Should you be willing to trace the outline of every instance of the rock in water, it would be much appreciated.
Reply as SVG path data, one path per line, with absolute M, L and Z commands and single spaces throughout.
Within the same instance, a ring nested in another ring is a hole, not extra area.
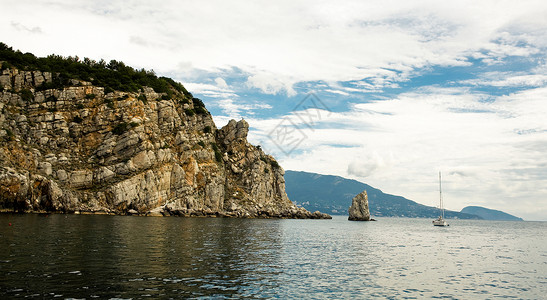
M 370 221 L 370 215 L 368 203 L 368 198 L 367 194 L 365 190 L 353 198 L 351 207 L 349 209 L 349 216 L 348 220 L 355 221 Z

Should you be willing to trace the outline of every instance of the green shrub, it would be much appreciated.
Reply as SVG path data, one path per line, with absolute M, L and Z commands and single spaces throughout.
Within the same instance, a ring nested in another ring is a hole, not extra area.
M 104 102 L 108 108 L 109 107 L 110 109 L 114 109 L 114 104 L 113 100 L 109 99 L 105 99 Z
M 81 109 L 85 108 L 83 104 L 82 103 L 78 103 L 77 105 L 76 103 L 76 107 L 77 109 Z
M 123 122 L 118 124 L 113 128 L 112 133 L 117 135 L 121 135 L 126 132 L 129 128 L 131 126 L 127 123 Z
M 4 137 L 4 141 L 6 142 L 13 141 L 15 140 L 15 136 L 11 130 L 9 129 L 4 129 L 6 132 L 6 136 Z
M 135 122 L 132 122 L 129 124 L 131 128 L 133 128 L 139 126 L 139 123 Z
M 145 104 L 147 104 L 148 103 L 147 98 L 145 94 L 140 94 L 137 99 L 141 101 Z
M 211 143 L 211 146 L 214 151 L 215 155 L 215 158 L 217 162 L 222 162 L 223 160 L 223 156 L 221 152 L 216 143 Z
M 22 89 L 20 93 L 23 101 L 28 102 L 32 100 L 34 96 L 32 92 L 31 91 L 27 89 Z
M 0 70 L 3 70 L 1 71 L 11 68 L 11 64 L 8 62 L 5 61 L 1 63 L 0 66 Z
M 215 152 L 215 158 L 217 162 L 221 162 L 223 161 L 223 157 L 221 153 L 216 151 Z
M 186 115 L 191 116 L 195 115 L 195 111 L 192 109 L 186 109 L 185 112 Z
M 96 95 L 92 93 L 88 94 L 86 94 L 85 98 L 91 100 L 96 98 Z
M 194 104 L 194 109 L 197 114 L 206 114 L 208 113 L 203 102 L 198 98 L 192 98 L 193 106 Z
M 280 166 L 276 160 L 270 159 L 269 158 L 265 156 L 261 156 L 260 159 L 267 164 L 269 164 L 271 165 L 273 169 L 277 169 L 281 167 Z
M 199 107 L 195 107 L 195 112 L 198 114 L 206 114 L 208 113 L 206 109 L 204 107 L 200 106 Z
M 203 107 L 205 106 L 203 102 L 198 98 L 192 98 L 192 101 L 194 105 L 194 107 Z
M 169 100 L 171 97 L 170 96 L 166 94 L 167 95 L 162 95 L 161 99 L 164 100 Z
M 211 126 L 205 126 L 203 130 L 203 132 L 207 134 L 207 133 L 211 133 Z

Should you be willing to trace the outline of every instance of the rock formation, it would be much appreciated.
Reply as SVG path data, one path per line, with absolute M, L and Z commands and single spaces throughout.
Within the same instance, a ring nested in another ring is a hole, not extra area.
M 145 87 L 138 92 L 104 91 L 106 89 L 81 80 L 70 80 L 70 84 L 59 88 L 40 88 L 42 84 L 51 82 L 53 73 L 37 71 L 23 71 L 8 67 L 0 72 L 0 209 L 4 211 L 130 214 L 149 215 L 314 218 L 326 218 L 330 216 L 317 212 L 311 213 L 291 202 L 285 192 L 284 171 L 273 157 L 247 142 L 248 125 L 245 120 L 232 120 L 221 129 L 217 129 L 211 116 L 200 100 L 174 90 L 174 96 L 158 93 L 154 89 Z
M 368 203 L 368 198 L 367 194 L 365 190 L 353 198 L 351 207 L 349 209 L 349 215 L 348 220 L 355 221 L 371 221 Z

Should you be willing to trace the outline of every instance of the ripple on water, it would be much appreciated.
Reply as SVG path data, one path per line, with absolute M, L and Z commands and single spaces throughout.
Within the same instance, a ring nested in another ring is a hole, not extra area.
M 349 222 L 344 218 L 336 217 L 332 220 L 255 220 L 117 217 L 107 216 L 52 216 L 38 221 L 31 215 L 16 216 L 18 226 L 0 233 L 7 247 L 0 247 L 0 267 L 5 275 L 0 281 L 0 298 L 25 297 L 68 298 L 223 298 L 428 298 L 465 299 L 503 297 L 540 298 L 547 293 L 545 224 L 520 224 L 512 228 L 514 222 L 492 223 L 476 221 L 453 220 L 449 229 L 437 230 L 426 220 L 380 218 L 378 222 Z

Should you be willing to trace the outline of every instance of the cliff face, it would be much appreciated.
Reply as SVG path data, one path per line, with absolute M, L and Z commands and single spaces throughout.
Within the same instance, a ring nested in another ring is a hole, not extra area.
M 21 71 L 11 68 L 0 72 L 0 208 L 4 211 L 43 211 L 159 215 L 206 215 L 246 217 L 324 218 L 328 215 L 313 213 L 297 207 L 289 200 L 285 192 L 284 171 L 271 156 L 247 142 L 248 125 L 246 121 L 231 121 L 221 129 L 217 129 L 210 115 L 199 100 L 177 92 L 173 96 L 157 93 L 151 88 L 143 88 L 139 93 L 117 92 L 105 93 L 105 89 L 80 80 L 70 80 L 70 85 L 55 89 L 44 89 L 39 87 L 52 81 L 52 73 L 36 71 Z

